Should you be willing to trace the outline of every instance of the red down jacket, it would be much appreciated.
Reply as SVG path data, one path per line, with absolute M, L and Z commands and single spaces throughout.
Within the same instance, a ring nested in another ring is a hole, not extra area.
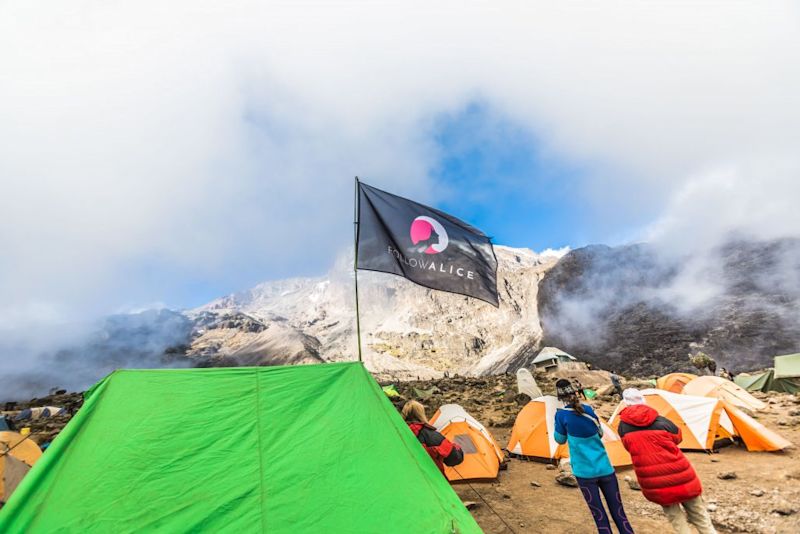
M 682 439 L 680 429 L 669 420 L 659 415 L 656 410 L 646 405 L 635 405 L 627 407 L 621 411 L 618 432 L 624 446 L 631 455 L 636 475 L 644 496 L 649 500 L 663 506 L 667 506 L 687 501 L 702 494 L 701 484 L 691 464 L 678 447 Z
M 461 464 L 464 458 L 462 449 L 456 444 L 448 440 L 433 427 L 427 424 L 419 423 L 408 423 L 409 427 L 433 460 L 443 475 L 444 473 L 444 465 L 452 467 Z

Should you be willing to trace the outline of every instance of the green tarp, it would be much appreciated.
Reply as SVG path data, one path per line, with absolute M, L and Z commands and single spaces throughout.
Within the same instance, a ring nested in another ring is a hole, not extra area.
M 480 533 L 479 527 L 373 379 L 359 362 L 286 367 L 159 370 L 123 370 L 112 373 L 88 392 L 84 405 L 29 473 L 0 514 L 0 531 L 5 534 L 32 533 L 235 532 L 308 533 Z
M 800 392 L 800 379 L 794 378 L 774 378 L 774 370 L 770 369 L 764 372 L 753 374 L 740 374 L 735 377 L 735 383 L 748 391 L 757 391 L 766 392 L 773 391 L 777 392 L 796 393 Z
M 792 354 L 780 356 L 776 356 L 774 359 L 774 378 L 800 378 L 800 353 L 796 354 Z

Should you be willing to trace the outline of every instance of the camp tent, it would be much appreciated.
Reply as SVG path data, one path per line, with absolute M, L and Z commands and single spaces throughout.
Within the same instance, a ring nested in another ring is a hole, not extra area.
M 774 369 L 769 369 L 766 371 L 754 374 L 740 373 L 735 378 L 735 383 L 747 391 L 757 391 L 766 392 L 770 391 L 790 393 L 795 394 L 800 392 L 800 378 L 774 378 Z
M 695 450 L 712 450 L 718 440 L 740 438 L 749 451 L 778 451 L 793 445 L 776 433 L 768 429 L 736 407 L 726 401 L 713 397 L 702 397 L 683 394 L 677 394 L 657 389 L 647 389 L 642 391 L 646 404 L 654 409 L 662 416 L 672 421 L 681 431 L 683 439 L 679 445 L 680 449 Z M 622 401 L 617 407 L 608 423 L 616 430 L 619 426 L 619 412 L 626 406 Z
M 685 385 L 695 378 L 698 378 L 697 375 L 686 373 L 671 373 L 657 379 L 655 384 L 656 388 L 676 393 L 681 393 Z
M 577 358 L 555 347 L 544 347 L 532 362 L 535 368 L 547 370 L 547 371 L 557 369 L 560 363 L 578 362 Z
M 800 353 L 777 356 L 774 359 L 774 378 L 778 379 L 789 378 L 800 378 Z
M 274 367 L 143 370 L 115 371 L 87 392 L 84 404 L 17 489 L 0 514 L 0 532 L 7 534 L 29 533 L 154 532 L 292 533 L 301 532 L 386 532 L 479 533 L 478 526 L 375 381 L 359 362 Z
M 37 444 L 27 437 L 13 431 L 0 431 L 0 503 L 5 503 L 32 466 L 38 461 L 42 454 Z
M 692 395 L 706 397 L 713 397 L 725 400 L 731 404 L 740 408 L 751 410 L 762 410 L 767 407 L 766 403 L 759 400 L 754 397 L 744 389 L 731 381 L 720 377 L 712 376 L 703 376 L 695 379 L 686 384 L 682 392 L 687 395 Z
M 52 406 L 45 406 L 43 407 L 34 407 L 21 410 L 15 419 L 19 421 L 24 420 L 37 420 L 41 418 L 46 418 L 66 414 L 66 410 L 64 408 Z
M 516 373 L 518 393 L 527 395 L 531 400 L 542 396 L 542 392 L 530 371 L 525 368 L 519 368 Z
M 555 419 L 556 410 L 563 405 L 553 396 L 547 395 L 534 400 L 526 404 L 517 416 L 507 447 L 508 452 L 516 455 L 542 459 L 555 460 L 568 457 L 570 453 L 566 444 L 560 445 L 554 441 Z M 601 419 L 604 431 L 603 441 L 612 463 L 616 467 L 628 465 L 632 463 L 629 455 L 622 445 L 621 441 L 615 431 Z
M 772 391 L 790 393 L 795 394 L 800 392 L 800 353 L 774 357 L 774 369 L 769 369 L 763 372 L 753 374 L 741 373 L 735 377 L 735 383 L 748 391 L 758 391 L 765 392 Z
M 497 477 L 500 466 L 504 459 L 504 455 L 501 449 L 486 428 L 463 409 L 459 404 L 448 404 L 440 407 L 438 411 L 431 417 L 429 423 L 448 439 L 461 447 L 464 453 L 464 461 L 454 468 L 445 466 L 445 476 L 452 481 L 475 479 L 491 479 Z

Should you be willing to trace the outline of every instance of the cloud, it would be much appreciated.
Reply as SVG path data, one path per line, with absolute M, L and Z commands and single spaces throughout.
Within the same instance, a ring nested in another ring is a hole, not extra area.
M 195 289 L 210 281 L 233 290 L 266 278 L 320 272 L 351 238 L 352 178 L 357 174 L 379 185 L 424 201 L 438 200 L 430 178 L 441 154 L 434 140 L 436 117 L 455 113 L 478 101 L 541 139 L 542 150 L 590 168 L 574 192 L 601 227 L 615 220 L 648 220 L 652 225 L 627 233 L 681 246 L 689 228 L 708 241 L 741 227 L 759 235 L 798 234 L 800 227 L 791 199 L 799 198 L 800 51 L 798 6 L 791 2 L 603 2 L 388 3 L 328 2 L 93 2 L 78 4 L 7 2 L 0 7 L 0 250 L 0 321 L 6 331 L 20 331 L 34 320 L 53 324 L 164 299 L 170 306 L 198 304 Z

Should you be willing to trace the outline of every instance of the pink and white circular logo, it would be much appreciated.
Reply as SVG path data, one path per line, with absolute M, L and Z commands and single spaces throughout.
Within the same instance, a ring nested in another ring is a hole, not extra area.
M 412 242 L 415 246 L 417 252 L 423 252 L 427 254 L 436 254 L 445 250 L 450 242 L 446 231 L 442 225 L 436 220 L 430 217 L 424 216 L 418 216 L 412 223 L 410 229 L 410 235 Z

